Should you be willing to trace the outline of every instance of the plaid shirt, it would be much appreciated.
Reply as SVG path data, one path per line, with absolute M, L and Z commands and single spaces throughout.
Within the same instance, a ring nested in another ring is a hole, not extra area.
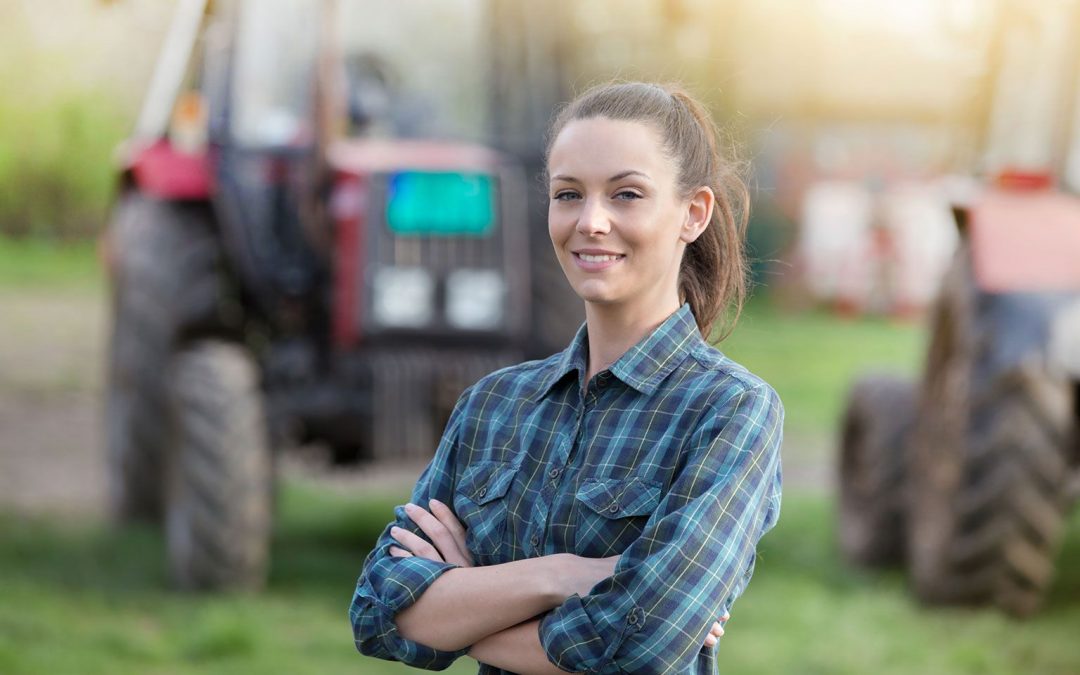
M 757 541 L 778 520 L 781 491 L 780 451 L 783 409 L 774 389 L 703 341 L 687 304 L 583 388 L 588 349 L 585 325 L 566 350 L 545 360 L 525 363 L 488 374 L 460 397 L 434 457 L 417 482 L 411 501 L 424 506 L 433 497 L 451 505 L 467 529 L 467 545 L 478 566 L 565 552 L 593 558 L 622 554 L 613 575 L 597 584 L 586 597 L 574 595 L 543 617 L 538 635 L 549 659 L 563 670 L 592 673 L 715 673 L 715 649 L 702 646 L 708 630 L 744 590 L 753 571 Z M 442 669 L 467 651 L 442 652 L 403 638 L 396 629 L 394 615 L 414 602 L 451 565 L 415 557 L 393 558 L 388 524 L 365 563 L 349 610 L 356 644 L 361 653 L 429 669 Z M 425 536 L 400 507 L 395 508 L 395 525 Z M 482 675 L 504 672 L 482 664 Z

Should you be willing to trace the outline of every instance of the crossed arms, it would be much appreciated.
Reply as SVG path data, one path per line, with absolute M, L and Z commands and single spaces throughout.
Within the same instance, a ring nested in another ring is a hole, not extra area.
M 758 538 L 775 523 L 779 505 L 779 450 L 782 410 L 771 389 L 756 386 L 719 402 L 709 422 L 696 431 L 687 462 L 639 537 L 619 557 L 591 560 L 566 553 L 478 568 L 472 567 L 460 525 L 440 504 L 452 502 L 452 457 L 456 435 L 454 415 L 435 458 L 418 481 L 412 500 L 433 510 L 396 508 L 398 529 L 387 528 L 365 564 L 350 611 L 357 646 L 363 653 L 439 670 L 466 653 L 485 663 L 521 673 L 591 672 L 596 673 L 685 671 L 713 633 L 716 614 L 725 612 L 749 580 Z
M 391 536 L 402 546 L 390 546 L 390 555 L 402 557 L 420 556 L 432 560 L 450 562 L 461 567 L 447 572 L 434 582 L 415 604 L 398 614 L 395 621 L 402 636 L 447 652 L 469 647 L 469 655 L 480 662 L 523 674 L 563 673 L 549 661 L 539 640 L 537 616 L 558 606 L 575 593 L 583 597 L 601 580 L 611 576 L 619 557 L 587 558 L 570 554 L 557 554 L 475 569 L 466 545 L 465 530 L 449 507 L 437 500 L 430 500 L 430 511 L 412 504 L 405 505 L 406 513 L 428 539 L 401 528 L 391 528 Z M 705 646 L 712 647 L 723 632 L 721 624 L 715 621 L 704 641 Z

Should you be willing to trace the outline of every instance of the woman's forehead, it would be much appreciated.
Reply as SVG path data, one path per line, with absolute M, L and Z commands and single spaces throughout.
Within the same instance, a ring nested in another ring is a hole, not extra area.
M 674 170 L 665 152 L 659 133 L 654 126 L 644 122 L 603 118 L 591 118 L 571 121 L 560 131 L 552 146 L 548 162 L 549 176 L 572 177 L 579 180 L 598 178 L 605 179 L 629 171 L 644 173 L 656 181 Z

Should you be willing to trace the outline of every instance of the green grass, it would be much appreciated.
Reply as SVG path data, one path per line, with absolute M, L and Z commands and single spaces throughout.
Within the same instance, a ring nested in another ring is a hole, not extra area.
M 356 500 L 329 497 L 314 490 L 293 485 L 282 491 L 269 588 L 261 595 L 209 596 L 174 593 L 165 588 L 163 544 L 157 531 L 141 527 L 115 531 L 102 526 L 0 517 L 0 673 L 17 673 L 403 673 L 413 669 L 362 657 L 353 648 L 346 614 L 352 590 L 367 551 L 402 495 L 369 495 Z M 476 672 L 463 663 L 457 672 Z
M 44 238 L 11 239 L 0 236 L 0 290 L 31 291 L 35 292 L 78 289 L 99 290 L 104 282 L 104 272 L 97 256 L 96 241 L 60 241 Z
M 403 494 L 384 493 L 352 498 L 336 497 L 293 483 L 282 492 L 270 587 L 260 595 L 213 597 L 173 593 L 165 589 L 160 535 L 149 529 L 108 530 L 101 527 L 0 517 L 0 673 L 368 673 L 377 675 L 415 671 L 401 665 L 361 657 L 352 648 L 346 612 L 355 578 L 367 551 Z M 1059 567 L 1061 572 L 1046 610 L 1030 622 L 1015 622 L 991 611 L 924 609 L 913 602 L 898 572 L 868 573 L 849 569 L 838 559 L 833 540 L 831 500 L 817 495 L 788 494 L 779 526 L 762 541 L 755 580 L 735 608 L 719 653 L 722 672 L 752 673 L 895 674 L 920 673 L 1072 673 L 1080 662 L 1080 517 L 1072 520 Z M 448 672 L 474 673 L 476 664 L 463 658 Z

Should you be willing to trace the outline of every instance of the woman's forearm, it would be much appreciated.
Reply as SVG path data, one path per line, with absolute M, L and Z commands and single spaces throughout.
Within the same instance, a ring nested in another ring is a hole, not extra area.
M 415 603 L 396 615 L 395 622 L 403 637 L 440 650 L 453 651 L 467 647 L 488 636 L 532 618 L 561 604 L 569 594 L 560 587 L 557 554 L 484 567 L 456 568 L 446 572 L 430 585 Z
M 524 675 L 560 675 L 565 672 L 558 668 L 549 661 L 539 639 L 539 619 L 532 619 L 519 624 L 484 638 L 473 645 L 469 652 L 469 656 L 485 664 Z

